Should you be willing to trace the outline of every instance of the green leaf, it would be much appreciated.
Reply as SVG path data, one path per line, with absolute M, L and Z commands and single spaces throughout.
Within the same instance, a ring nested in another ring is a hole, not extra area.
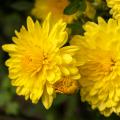
M 83 24 L 81 20 L 78 22 L 73 23 L 67 26 L 70 28 L 71 28 L 72 32 L 73 35 L 78 34 L 83 34 L 84 32 L 83 28 L 82 27 Z
M 80 12 L 84 12 L 86 8 L 86 1 L 84 0 L 80 0 L 78 3 L 79 8 L 78 6 L 78 8 Z
M 11 85 L 10 86 L 10 81 L 8 77 L 6 76 L 5 76 L 2 81 L 1 86 L 2 91 L 3 90 L 7 90 Z
M 83 12 L 85 11 L 86 7 L 86 1 L 84 0 L 73 0 L 75 1 L 71 1 L 71 2 L 64 10 L 64 14 L 70 15 L 73 14 L 78 11 Z
M 70 15 L 75 13 L 76 12 L 77 12 L 79 5 L 77 3 L 78 0 L 74 0 L 76 1 L 70 3 L 64 10 L 64 14 Z
M 19 104 L 16 102 L 9 102 L 11 103 L 7 104 L 6 109 L 6 113 L 9 114 L 17 115 L 19 110 Z

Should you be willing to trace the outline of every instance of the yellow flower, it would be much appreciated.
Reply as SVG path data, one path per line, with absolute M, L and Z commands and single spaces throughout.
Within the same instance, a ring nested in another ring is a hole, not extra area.
M 65 76 L 61 78 L 63 79 L 61 79 L 54 84 L 54 88 L 57 93 L 66 94 L 72 94 L 76 93 L 79 89 L 79 84 L 78 79 L 80 79 L 80 75 L 78 74 L 71 76 Z M 78 71 L 77 68 L 76 70 Z
M 120 0 L 106 0 L 107 2 L 108 7 L 110 7 L 111 8 L 110 13 L 111 14 L 112 14 L 115 19 L 120 19 Z
M 84 27 L 85 31 L 84 36 L 74 36 L 71 42 L 72 45 L 78 45 L 80 49 L 79 50 L 75 55 L 79 69 L 81 75 L 80 84 L 80 92 L 82 100 L 83 101 L 87 101 L 90 105 L 91 103 L 93 109 L 98 108 L 100 112 L 106 116 L 108 116 L 114 112 L 117 114 L 120 114 L 120 24 L 116 21 L 118 20 L 111 19 L 106 23 L 103 19 L 99 17 L 98 20 L 98 24 L 91 22 L 86 23 Z
M 63 20 L 59 20 L 56 24 L 52 25 L 51 26 L 50 17 L 50 13 L 44 21 L 42 25 L 41 26 L 37 20 L 34 24 L 34 22 L 29 16 L 27 19 L 27 30 L 23 25 L 19 32 L 16 31 L 16 37 L 13 37 L 13 44 L 9 44 L 3 45 L 3 50 L 7 51 L 9 53 L 10 59 L 6 60 L 6 64 L 9 68 L 9 76 L 12 81 L 12 85 L 17 87 L 16 91 L 18 95 L 24 95 L 26 100 L 30 98 L 31 99 L 33 103 L 37 103 L 40 98 L 42 98 L 42 102 L 46 109 L 48 109 L 51 105 L 55 96 L 55 91 L 53 85 L 56 82 L 62 78 L 62 76 L 66 76 L 72 74 L 72 71 L 75 75 L 79 71 L 76 71 L 76 67 L 74 65 L 76 60 L 72 57 L 78 48 L 74 46 L 67 46 L 62 48 L 62 46 L 66 43 L 67 39 L 67 34 L 65 30 L 67 24 L 61 21 Z M 68 65 L 73 66 L 73 71 L 69 70 L 71 69 L 66 66 L 70 66 Z
M 91 19 L 93 19 L 95 17 L 96 11 L 95 7 L 88 1 L 86 0 L 86 9 L 84 13 L 84 15 Z
M 73 15 L 66 15 L 63 13 L 65 8 L 69 5 L 69 0 L 58 0 L 60 1 L 56 0 L 36 0 L 34 8 L 32 11 L 32 14 L 38 18 L 41 19 L 41 18 L 44 19 L 46 15 L 50 12 L 52 12 L 53 16 L 53 21 L 56 21 L 61 18 L 66 22 L 69 23 L 73 22 L 73 20 L 77 19 L 78 13 L 74 13 Z

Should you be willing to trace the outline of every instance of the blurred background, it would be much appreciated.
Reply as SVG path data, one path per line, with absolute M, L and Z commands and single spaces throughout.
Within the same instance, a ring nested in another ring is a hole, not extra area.
M 52 107 L 48 110 L 46 110 L 40 102 L 37 104 L 32 104 L 31 101 L 25 101 L 23 96 L 17 96 L 15 92 L 15 87 L 11 86 L 10 81 L 8 77 L 8 71 L 4 64 L 5 60 L 9 57 L 6 53 L 1 50 L 1 45 L 12 42 L 11 38 L 14 36 L 14 31 L 16 30 L 20 31 L 19 30 L 22 25 L 26 25 L 26 20 L 27 16 L 32 16 L 35 20 L 36 18 L 35 17 L 31 15 L 31 10 L 33 9 L 35 1 L 33 0 L 0 0 L 0 120 L 119 120 L 120 118 L 114 114 L 113 113 L 110 117 L 106 118 L 99 113 L 98 110 L 92 110 L 88 104 L 87 103 L 83 103 L 81 102 L 79 93 L 78 93 L 74 95 L 57 95 L 56 99 L 54 101 Z M 101 16 L 107 20 L 111 17 L 109 14 L 109 9 L 106 4 L 105 0 L 86 0 L 91 4 L 86 4 L 85 0 L 70 0 L 70 4 L 65 8 L 64 13 L 69 15 L 73 14 L 77 11 L 81 12 L 80 13 L 78 20 L 74 21 L 72 24 L 68 24 L 69 31 L 71 35 L 68 37 L 70 37 L 75 34 L 83 34 L 84 31 L 82 27 L 83 24 L 88 21 L 92 21 L 96 22 L 98 16 Z

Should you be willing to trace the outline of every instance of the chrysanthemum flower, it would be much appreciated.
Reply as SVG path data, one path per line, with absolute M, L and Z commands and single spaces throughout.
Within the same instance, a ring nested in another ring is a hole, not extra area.
M 63 13 L 65 8 L 68 6 L 69 2 L 69 0 L 58 0 L 60 1 L 56 0 L 36 0 L 35 5 L 35 6 L 32 11 L 32 14 L 38 18 L 41 19 L 41 17 L 44 21 L 45 16 L 50 12 L 52 12 L 53 16 L 53 20 L 56 21 L 61 18 L 65 21 L 65 22 L 70 23 L 74 20 L 77 19 L 78 13 L 76 13 L 72 15 L 66 15 Z
M 82 101 L 87 101 L 90 105 L 91 103 L 93 109 L 98 108 L 100 112 L 106 116 L 108 116 L 112 113 L 115 112 L 116 114 L 120 114 L 120 24 L 116 21 L 118 20 L 111 19 L 106 23 L 102 18 L 98 18 L 98 24 L 91 22 L 86 23 L 85 27 L 84 25 L 85 32 L 84 36 L 74 36 L 71 42 L 72 45 L 78 45 L 80 48 L 76 55 L 75 54 L 78 63 L 79 69 L 81 76 L 80 82 L 81 90 L 80 94 L 81 94 Z
M 16 37 L 13 37 L 13 44 L 9 44 L 3 45 L 3 50 L 7 51 L 9 53 L 10 59 L 6 60 L 6 64 L 9 68 L 9 76 L 12 81 L 12 85 L 17 87 L 16 91 L 18 95 L 24 95 L 26 100 L 30 98 L 31 99 L 33 103 L 37 103 L 40 98 L 42 98 L 42 102 L 44 106 L 48 109 L 51 105 L 53 101 L 53 99 L 55 95 L 55 91 L 53 85 L 56 82 L 61 79 L 62 79 L 62 76 L 67 76 L 74 73 L 74 74 L 78 74 L 78 70 L 77 72 L 75 65 L 74 67 L 75 61 L 76 60 L 72 57 L 78 48 L 74 46 L 68 46 L 61 48 L 66 42 L 67 40 L 67 34 L 65 30 L 67 24 L 61 21 L 63 20 L 59 20 L 56 24 L 52 25 L 51 26 L 50 17 L 50 13 L 45 20 L 41 26 L 37 20 L 34 24 L 34 22 L 29 16 L 27 19 L 27 30 L 23 25 L 19 32 L 16 31 Z M 66 66 L 72 66 L 73 70 L 71 68 Z
M 77 75 L 67 76 L 63 76 L 62 79 L 61 79 L 54 84 L 54 88 L 56 92 L 56 93 L 65 94 L 72 94 L 76 93 L 79 89 L 79 84 L 78 79 L 80 79 L 80 74 L 75 74 Z M 73 70 L 77 72 L 79 70 L 77 69 L 75 70 L 74 68 Z M 70 68 L 71 69 L 72 71 L 72 68 Z
M 112 14 L 115 19 L 120 19 L 120 0 L 106 0 L 107 2 L 108 7 L 110 7 L 111 8 L 110 13 L 111 14 Z

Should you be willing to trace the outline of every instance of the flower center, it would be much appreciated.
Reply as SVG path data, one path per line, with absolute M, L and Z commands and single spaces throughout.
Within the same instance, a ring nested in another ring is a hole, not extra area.
M 63 77 L 62 79 L 58 81 L 54 84 L 54 89 L 55 87 L 56 92 L 66 94 L 74 94 L 79 88 L 78 81 L 74 80 L 73 80 L 69 77 Z
M 102 61 L 101 59 L 101 63 L 98 64 L 102 64 L 100 65 L 102 70 L 106 73 L 108 73 L 112 72 L 116 62 L 115 61 L 113 58 L 108 58 L 108 60 L 104 60 Z
M 49 64 L 49 62 L 48 55 L 45 53 L 40 53 L 42 54 L 38 53 L 39 54 L 35 53 L 37 54 L 31 54 L 33 55 L 27 54 L 24 56 L 23 57 L 21 61 L 22 61 L 22 67 L 24 68 L 24 72 L 28 73 L 32 75 L 36 75 L 37 74 L 42 70 L 44 66 Z
M 110 53 L 112 52 L 100 51 L 101 52 L 93 57 L 95 57 L 92 62 L 93 62 L 93 63 L 94 66 L 92 67 L 96 67 L 95 68 L 100 70 L 102 73 L 107 74 L 111 73 L 113 70 L 115 66 L 116 62 L 116 60 L 113 54 Z M 94 64 L 94 63 L 98 63 L 96 64 Z
M 94 53 L 96 54 L 93 53 L 93 56 L 90 56 L 88 60 L 84 65 L 80 66 L 80 74 L 86 78 L 88 79 L 92 79 L 96 78 L 96 77 L 100 79 L 106 76 L 108 76 L 114 74 L 118 67 L 117 66 L 118 62 L 114 56 L 115 55 L 111 55 L 110 52 L 105 53 L 105 50 L 104 52 L 100 52 L 99 54 Z

